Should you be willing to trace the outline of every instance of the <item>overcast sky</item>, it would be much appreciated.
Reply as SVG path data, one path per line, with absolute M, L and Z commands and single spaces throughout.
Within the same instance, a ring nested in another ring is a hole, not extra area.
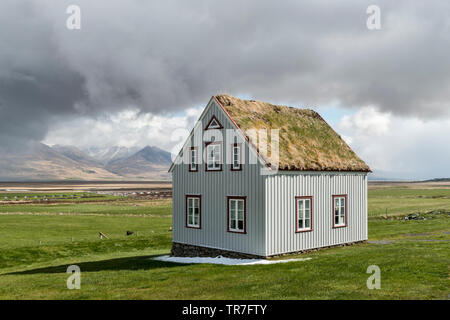
M 79 147 L 121 145 L 154 145 L 169 150 L 179 141 L 171 141 L 171 133 L 178 128 L 190 128 L 211 96 L 222 93 L 300 107 L 310 107 L 320 112 L 372 168 L 381 175 L 399 178 L 428 178 L 450 176 L 450 1 L 362 1 L 262 1 L 196 1 L 88 0 L 84 1 L 42 0 L 2 0 L 0 14 L 0 144 L 20 146 L 29 141 L 71 144 Z M 66 9 L 71 3 L 81 7 L 81 30 L 68 30 Z M 381 8 L 381 30 L 368 30 L 366 8 L 373 3 Z

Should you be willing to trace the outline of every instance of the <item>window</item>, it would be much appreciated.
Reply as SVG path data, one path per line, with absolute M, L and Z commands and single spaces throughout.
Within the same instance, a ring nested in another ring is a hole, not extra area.
M 308 196 L 308 197 L 303 196 L 301 197 L 296 197 L 296 231 L 299 232 L 312 231 L 313 213 L 313 208 L 312 197 Z
M 239 171 L 242 169 L 241 156 L 241 144 L 235 143 L 232 146 L 231 158 L 232 163 L 231 164 L 231 170 L 234 171 Z
M 221 171 L 222 169 L 221 156 L 222 152 L 221 149 L 222 145 L 221 142 L 211 142 L 206 144 L 206 151 L 207 155 L 206 164 L 206 171 Z
M 189 167 L 189 171 L 194 172 L 198 171 L 198 157 L 197 148 L 195 147 L 191 147 L 190 152 Z
M 192 228 L 196 228 L 200 229 L 201 227 L 201 196 L 199 195 L 186 195 L 186 227 Z
M 345 227 L 347 224 L 347 195 L 334 195 L 333 198 L 333 228 L 341 227 Z
M 205 130 L 216 129 L 222 129 L 223 127 L 220 123 L 215 116 L 212 116 L 211 120 L 210 120 L 205 128 Z
M 228 197 L 228 232 L 246 233 L 246 197 Z

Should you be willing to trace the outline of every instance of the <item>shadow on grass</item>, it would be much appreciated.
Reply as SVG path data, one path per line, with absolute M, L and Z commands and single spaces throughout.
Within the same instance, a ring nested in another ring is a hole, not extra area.
M 134 270 L 147 270 L 159 268 L 177 267 L 182 264 L 164 262 L 150 259 L 161 255 L 151 255 L 147 256 L 129 257 L 87 262 L 72 263 L 80 267 L 81 272 L 115 271 Z M 18 275 L 37 274 L 66 273 L 67 267 L 72 264 L 63 264 L 63 265 L 47 267 L 15 272 L 7 273 L 2 275 Z

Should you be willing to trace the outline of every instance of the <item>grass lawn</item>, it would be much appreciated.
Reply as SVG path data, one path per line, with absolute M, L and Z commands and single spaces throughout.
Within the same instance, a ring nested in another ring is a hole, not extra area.
M 96 215 L 154 215 L 170 217 L 171 213 L 171 201 L 166 199 L 164 200 L 140 201 L 125 200 L 112 202 L 112 201 L 101 203 L 97 202 L 93 203 L 88 202 L 84 203 L 65 203 L 43 204 L 20 204 L 0 205 L 0 213 L 15 213 L 58 214 L 77 214 L 81 213 L 87 215 L 87 214 Z
M 450 210 L 450 189 L 416 189 L 394 188 L 384 188 L 382 189 L 368 190 L 369 202 L 368 211 L 369 217 L 374 216 L 385 215 L 387 208 L 388 215 L 402 215 L 417 212 L 426 212 L 432 210 L 440 210 L 438 209 Z
M 166 200 L 154 201 L 123 201 L 99 203 L 48 204 L 30 205 L 0 205 L 0 286 L 0 299 L 374 299 L 448 299 L 450 283 L 449 279 L 450 247 L 450 221 L 448 213 L 424 214 L 426 220 L 397 220 L 394 215 L 450 209 L 450 190 L 435 190 L 379 189 L 369 191 L 369 238 L 373 243 L 326 249 L 304 255 L 286 257 L 311 257 L 312 260 L 268 265 L 232 266 L 200 264 L 185 265 L 153 261 L 151 257 L 169 252 L 171 241 L 170 202 Z M 69 264 L 77 264 L 82 270 L 81 290 L 68 290 L 66 269 Z M 366 288 L 367 267 L 374 264 L 381 268 L 381 290 L 370 290 Z M 110 239 L 101 241 L 98 236 L 99 231 L 108 235 Z M 388 219 L 380 218 L 388 207 Z M 136 232 L 130 236 L 124 235 L 127 230 Z

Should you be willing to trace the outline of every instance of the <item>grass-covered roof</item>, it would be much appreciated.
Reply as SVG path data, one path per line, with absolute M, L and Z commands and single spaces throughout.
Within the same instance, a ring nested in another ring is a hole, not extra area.
M 279 129 L 279 170 L 338 171 L 360 171 L 367 172 L 371 170 L 317 112 L 309 109 L 302 109 L 285 106 L 275 105 L 260 101 L 239 99 L 228 95 L 219 95 L 215 97 L 238 127 L 244 132 L 251 129 Z

